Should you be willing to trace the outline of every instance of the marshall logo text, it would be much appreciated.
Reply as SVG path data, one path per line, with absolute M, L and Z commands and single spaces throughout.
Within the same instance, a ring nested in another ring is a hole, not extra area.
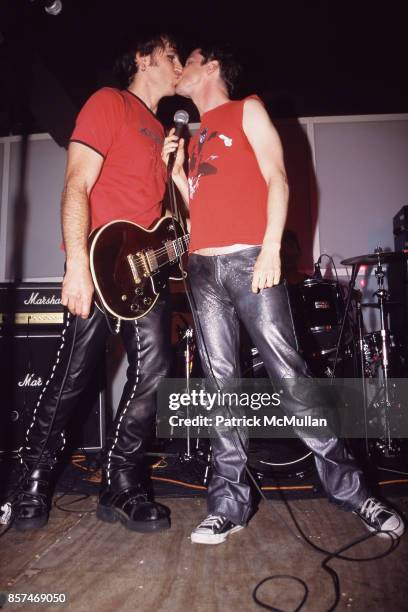
M 53 294 L 53 295 L 49 297 L 45 296 L 40 296 L 39 292 L 32 292 L 30 297 L 23 301 L 26 306 L 31 305 L 56 305 L 61 306 L 61 299 Z
M 24 379 L 19 381 L 18 384 L 19 387 L 39 387 L 43 385 L 43 382 L 41 377 L 40 376 L 36 377 L 34 373 L 27 373 Z

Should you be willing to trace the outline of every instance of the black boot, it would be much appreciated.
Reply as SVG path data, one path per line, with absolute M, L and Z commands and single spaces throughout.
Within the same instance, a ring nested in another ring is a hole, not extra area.
M 111 523 L 119 521 L 129 530 L 145 533 L 162 531 L 166 529 L 170 528 L 170 513 L 168 508 L 163 505 L 149 500 L 149 495 L 144 487 L 139 483 L 119 492 L 115 492 L 108 488 L 102 491 L 97 508 L 96 515 L 100 520 Z
M 149 482 L 144 455 L 135 454 L 130 462 L 122 453 L 111 453 L 110 461 L 104 462 L 102 480 L 96 516 L 103 521 L 113 523 L 119 521 L 128 529 L 144 533 L 161 531 L 170 528 L 170 512 L 168 508 L 153 501 L 153 492 Z
M 39 462 L 33 461 L 25 461 L 23 467 L 22 482 L 17 492 L 17 499 L 13 506 L 14 518 L 13 523 L 13 527 L 19 531 L 25 531 L 38 529 L 46 525 L 48 521 L 52 495 L 52 485 L 51 480 L 53 467 L 56 463 L 56 458 L 46 451 L 43 454 Z
M 119 406 L 106 441 L 103 464 L 103 478 L 97 513 L 99 519 L 109 522 L 121 522 L 127 529 L 144 533 L 161 531 L 170 527 L 170 512 L 168 508 L 153 501 L 153 494 L 145 455 L 155 431 L 157 386 L 168 371 L 170 351 L 170 322 L 168 305 L 159 299 L 158 304 L 146 316 L 135 322 L 122 321 L 121 334 L 126 350 L 129 363 L 127 379 Z

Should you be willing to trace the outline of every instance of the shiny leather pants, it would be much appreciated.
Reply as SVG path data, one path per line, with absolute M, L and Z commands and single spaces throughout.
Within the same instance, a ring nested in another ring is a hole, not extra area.
M 200 356 L 206 376 L 216 380 L 221 388 L 228 386 L 228 379 L 240 378 L 239 351 L 239 320 L 243 323 L 259 353 L 271 379 L 312 377 L 303 358 L 299 355 L 287 290 L 285 283 L 263 290 L 255 295 L 251 290 L 252 272 L 261 247 L 251 247 L 232 254 L 213 256 L 190 255 L 188 268 L 190 281 L 205 346 L 200 343 Z M 227 516 L 234 523 L 245 524 L 251 512 L 251 491 L 246 479 L 247 439 L 245 433 L 232 429 L 227 434 L 223 431 L 212 440 L 213 462 L 213 472 L 208 491 L 208 508 L 210 513 Z M 302 438 L 307 447 L 313 451 L 317 470 L 323 487 L 330 500 L 347 510 L 357 509 L 369 495 L 361 469 L 357 466 L 342 440 L 333 436 L 325 438 Z M 292 396 L 289 402 L 285 402 L 285 411 L 295 415 L 306 415 L 310 407 L 299 397 Z
M 104 453 L 103 486 L 117 492 L 146 480 L 143 455 L 148 441 L 154 432 L 156 408 L 155 394 L 160 379 L 167 375 L 170 359 L 170 319 L 167 301 L 160 296 L 158 302 L 148 314 L 136 321 L 122 321 L 120 332 L 128 360 L 127 379 L 115 418 L 107 437 Z M 26 444 L 21 457 L 26 461 L 36 460 L 46 442 L 46 450 L 56 455 L 63 445 L 63 432 L 75 410 L 79 409 L 78 400 L 95 372 L 97 366 L 105 355 L 106 342 L 110 333 L 104 314 L 95 306 L 92 315 L 86 320 L 73 316 L 66 312 L 60 347 L 50 376 L 40 395 L 27 433 Z M 68 366 L 71 351 L 71 360 Z

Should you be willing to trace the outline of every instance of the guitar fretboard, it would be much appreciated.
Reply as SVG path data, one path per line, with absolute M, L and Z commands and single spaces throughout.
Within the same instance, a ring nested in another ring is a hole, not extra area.
M 190 235 L 186 234 L 176 240 L 173 241 L 172 244 L 175 255 L 174 259 L 183 255 L 186 251 L 188 247 Z
M 166 250 L 167 261 L 163 261 L 163 264 L 168 262 L 172 262 L 185 253 L 187 249 L 189 237 L 187 234 L 175 240 L 166 242 L 164 246 Z
M 188 233 L 175 240 L 170 240 L 164 244 L 164 246 L 159 249 L 146 252 L 146 256 L 151 270 L 154 270 L 170 262 L 175 261 L 187 251 L 190 237 Z

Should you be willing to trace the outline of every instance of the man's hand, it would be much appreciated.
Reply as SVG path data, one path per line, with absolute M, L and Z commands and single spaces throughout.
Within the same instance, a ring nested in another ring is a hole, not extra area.
M 94 291 L 94 287 L 88 263 L 86 262 L 67 265 L 66 273 L 63 280 L 61 296 L 62 304 L 67 307 L 71 314 L 80 316 L 84 319 L 89 317 Z
M 255 263 L 252 281 L 252 292 L 258 293 L 258 291 L 268 287 L 272 287 L 279 283 L 281 275 L 280 245 L 264 245 Z
M 175 129 L 176 128 L 172 128 L 169 133 L 169 135 L 165 138 L 162 150 L 161 156 L 164 163 L 167 167 L 170 153 L 177 151 L 175 160 L 172 172 L 172 177 L 173 179 L 179 176 L 183 173 L 183 166 L 185 157 L 184 152 L 184 138 L 179 138 L 174 135 Z

